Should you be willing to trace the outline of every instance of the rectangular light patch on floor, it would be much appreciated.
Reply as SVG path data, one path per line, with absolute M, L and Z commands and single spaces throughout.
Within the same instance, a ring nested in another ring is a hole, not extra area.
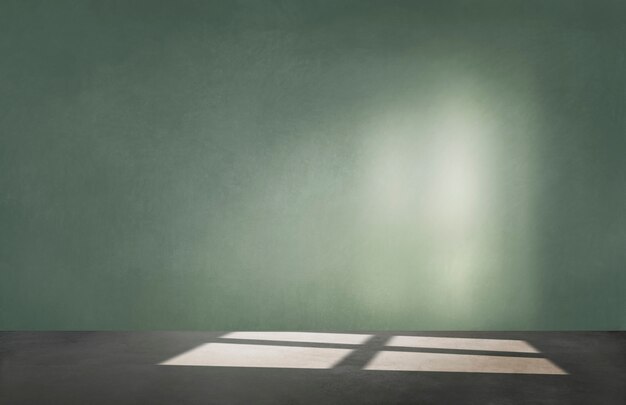
M 453 354 L 402 352 L 382 351 L 378 353 L 365 368 L 366 370 L 389 371 L 451 372 L 521 374 L 540 374 L 563 375 L 567 373 L 547 359 L 537 358 Z
M 263 345 L 233 344 L 227 343 L 207 343 L 160 363 L 162 365 L 187 366 L 239 367 L 284 368 L 328 369 L 333 367 L 353 350 L 347 349 L 302 347 Z
M 220 338 L 237 339 L 280 341 L 295 342 L 318 343 L 341 344 L 364 344 L 372 335 L 364 334 L 324 333 L 308 332 L 263 332 L 241 331 L 239 332 L 232 332 L 222 336 Z
M 419 336 L 393 336 L 385 346 L 396 347 L 425 348 L 442 349 L 472 350 L 487 351 L 517 352 L 522 353 L 538 353 L 538 351 L 527 342 L 520 340 L 488 339 L 472 338 L 459 338 L 441 337 Z

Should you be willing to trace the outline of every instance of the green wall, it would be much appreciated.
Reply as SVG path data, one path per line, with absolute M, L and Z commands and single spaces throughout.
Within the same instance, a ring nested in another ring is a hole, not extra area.
M 619 1 L 185 1 L 0 1 L 0 329 L 577 329 L 626 329 L 626 3 Z

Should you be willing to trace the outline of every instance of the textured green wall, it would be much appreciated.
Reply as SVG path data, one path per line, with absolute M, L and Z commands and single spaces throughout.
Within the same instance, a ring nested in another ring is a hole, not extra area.
M 619 1 L 221 1 L 0 1 L 0 328 L 5 329 L 583 329 L 625 329 L 626 323 L 626 3 Z

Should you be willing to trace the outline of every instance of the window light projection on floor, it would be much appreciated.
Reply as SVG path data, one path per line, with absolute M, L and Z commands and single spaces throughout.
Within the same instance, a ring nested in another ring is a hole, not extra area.
M 232 332 L 164 361 L 159 365 L 182 366 L 323 369 L 335 368 L 356 350 L 368 356 L 369 361 L 363 364 L 362 370 L 395 371 L 450 372 L 561 375 L 569 374 L 546 358 L 536 357 L 540 352 L 523 340 L 437 337 L 427 336 L 394 336 L 388 339 L 376 340 L 376 335 L 302 332 Z M 441 354 L 442 350 L 453 351 Z M 490 356 L 483 352 L 493 352 Z M 521 353 L 512 357 L 511 353 Z M 466 352 L 481 351 L 475 354 Z M 461 350 L 465 353 L 454 353 Z
M 447 349 L 466 350 L 499 351 L 504 352 L 534 353 L 539 353 L 536 349 L 526 342 L 519 340 L 491 339 L 461 338 L 438 337 L 420 336 L 393 336 L 385 346 L 398 347 L 425 348 Z
M 452 372 L 495 373 L 526 374 L 568 374 L 548 360 L 541 358 L 531 358 L 500 356 L 431 353 L 415 353 L 382 351 L 378 353 L 374 358 L 365 368 L 366 370 L 407 371 Z
M 302 332 L 232 332 L 222 336 L 222 338 L 278 341 L 317 343 L 342 344 L 363 344 L 372 336 L 368 334 L 352 334 L 330 333 Z
M 333 367 L 353 350 L 348 349 L 301 347 L 220 343 L 208 343 L 161 363 L 163 365 L 206 366 L 233 367 L 289 368 L 326 369 Z

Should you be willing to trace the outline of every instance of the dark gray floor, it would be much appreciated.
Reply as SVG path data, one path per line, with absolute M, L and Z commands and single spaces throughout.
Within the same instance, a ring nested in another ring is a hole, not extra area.
M 593 404 L 626 404 L 626 332 L 484 332 L 400 333 L 405 334 L 462 337 L 520 339 L 530 342 L 543 356 L 570 373 L 564 376 L 548 375 L 367 371 L 361 369 L 363 362 L 372 355 L 365 350 L 337 367 L 326 370 L 161 366 L 157 363 L 207 342 L 219 339 L 221 332 L 0 332 L 0 404 L 311 404 Z M 398 333 L 375 333 L 381 340 Z

